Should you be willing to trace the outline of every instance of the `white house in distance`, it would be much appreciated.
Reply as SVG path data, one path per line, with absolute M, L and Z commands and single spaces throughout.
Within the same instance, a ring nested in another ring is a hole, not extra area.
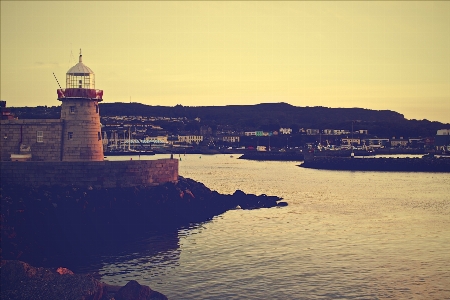
M 435 146 L 437 150 L 443 150 L 450 151 L 450 129 L 440 129 L 439 131 L 438 129 L 435 138 Z
M 203 141 L 203 136 L 199 135 L 201 136 L 194 135 L 184 136 L 179 135 L 178 138 L 178 142 L 184 142 L 188 144 L 197 143 L 197 144 Z
M 385 138 L 372 138 L 370 139 L 366 139 L 364 140 L 365 144 L 372 147 L 373 148 L 382 148 L 389 145 L 390 141 L 389 139 Z
M 390 141 L 391 147 L 407 147 L 409 143 L 409 140 L 407 139 L 403 139 L 403 137 L 399 137 L 401 138 L 399 139 L 392 138 Z
M 286 134 L 284 135 L 290 134 L 292 133 L 292 129 L 290 128 L 280 128 L 279 131 L 281 134 Z
M 436 135 L 450 135 L 450 129 L 440 129 L 439 131 L 438 129 Z
M 358 138 L 342 138 L 341 141 L 342 145 L 353 145 L 355 144 L 360 145 L 360 139 Z
M 306 129 L 306 134 L 309 135 L 316 135 L 320 134 L 320 130 L 318 129 Z
M 240 137 L 238 136 L 223 136 L 222 139 L 222 141 L 232 143 L 239 143 L 240 139 Z

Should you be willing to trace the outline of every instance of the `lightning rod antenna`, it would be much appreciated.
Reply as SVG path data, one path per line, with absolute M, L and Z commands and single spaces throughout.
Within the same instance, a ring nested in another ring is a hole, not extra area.
M 71 50 L 69 60 L 69 64 L 71 64 L 74 60 L 75 62 L 75 60 L 72 49 L 72 43 L 71 45 Z
M 62 89 L 57 78 L 56 79 L 56 75 L 53 73 L 55 79 L 60 89 Z

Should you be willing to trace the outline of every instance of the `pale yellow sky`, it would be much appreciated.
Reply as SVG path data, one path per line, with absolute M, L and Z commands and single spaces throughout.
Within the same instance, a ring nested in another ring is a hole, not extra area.
M 104 102 L 139 102 L 152 105 L 173 106 L 177 104 L 192 106 L 286 102 L 297 106 L 355 107 L 395 110 L 409 118 L 433 120 L 450 123 L 450 1 L 374 1 L 328 1 L 324 2 L 302 1 L 179 1 L 94 2 L 82 1 L 1 1 L 1 99 L 6 100 L 8 106 L 60 105 L 56 98 L 57 83 L 53 77 L 53 71 L 64 88 L 66 71 L 78 61 L 79 48 L 83 48 L 83 62 L 96 73 L 96 88 L 104 90 Z

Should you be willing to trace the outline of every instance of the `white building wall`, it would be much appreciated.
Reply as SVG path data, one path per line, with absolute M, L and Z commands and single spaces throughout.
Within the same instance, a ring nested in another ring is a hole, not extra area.
M 279 131 L 281 134 L 290 134 L 292 133 L 292 129 L 290 128 L 280 128 Z
M 450 129 L 440 129 L 442 130 L 437 130 L 437 134 L 435 135 L 450 135 Z
M 195 143 L 199 143 L 203 141 L 203 136 L 178 136 L 178 141 L 181 142 L 185 142 L 189 144 Z

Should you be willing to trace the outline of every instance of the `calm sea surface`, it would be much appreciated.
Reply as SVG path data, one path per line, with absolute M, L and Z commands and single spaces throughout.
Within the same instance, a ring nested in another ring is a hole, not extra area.
M 288 207 L 253 210 L 231 210 L 207 222 L 179 230 L 171 234 L 154 235 L 130 245 L 121 254 L 101 257 L 95 265 L 82 268 L 85 272 L 98 272 L 105 283 L 124 285 L 130 280 L 135 280 L 165 294 L 171 299 L 450 299 L 450 174 L 428 173 L 406 173 L 331 171 L 299 168 L 297 162 L 262 162 L 242 160 L 226 155 L 178 155 L 180 175 L 202 182 L 211 189 L 228 194 L 240 189 L 247 193 L 277 195 L 289 203 Z M 139 159 L 168 158 L 166 154 Z M 110 157 L 111 161 L 130 158 Z

